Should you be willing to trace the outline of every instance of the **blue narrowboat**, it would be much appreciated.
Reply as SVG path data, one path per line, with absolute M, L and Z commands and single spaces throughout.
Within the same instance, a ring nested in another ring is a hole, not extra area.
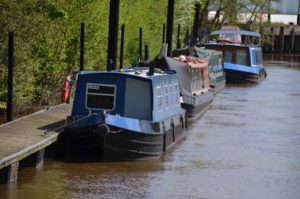
M 137 68 L 123 69 L 108 72 L 94 71 L 83 71 L 78 74 L 76 84 L 76 88 L 71 115 L 67 120 L 68 121 L 63 136 L 65 144 L 65 153 L 67 160 L 124 160 L 157 158 L 174 145 L 185 137 L 184 130 L 186 122 L 185 110 L 181 108 L 180 99 L 180 86 L 178 81 L 178 77 L 175 71 L 167 70 L 163 71 L 152 68 L 151 70 L 144 67 L 135 67 Z
M 263 64 L 263 61 L 261 43 L 260 34 L 255 32 L 247 31 L 243 31 L 238 28 L 224 28 L 217 31 L 212 32 L 211 36 L 217 38 L 215 40 L 200 46 L 204 46 L 210 49 L 222 51 L 224 60 L 224 69 L 226 73 L 226 78 L 228 82 L 259 82 L 265 78 L 267 74 Z

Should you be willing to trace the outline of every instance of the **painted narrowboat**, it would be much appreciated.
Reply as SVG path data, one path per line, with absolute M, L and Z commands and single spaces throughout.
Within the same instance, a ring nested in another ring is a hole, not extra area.
M 186 109 L 187 112 L 187 116 L 193 119 L 196 119 L 206 111 L 213 100 L 213 93 L 210 88 L 209 81 L 209 75 L 208 62 L 205 60 L 201 60 L 195 57 L 181 55 L 180 57 L 176 58 L 172 58 L 165 56 L 162 58 L 162 62 L 161 66 L 163 66 L 167 69 L 175 70 L 179 77 L 181 96 L 181 100 L 182 108 Z
M 138 67 L 134 68 L 107 72 L 95 71 L 82 71 L 77 76 L 75 96 L 73 102 L 73 106 L 71 114 L 68 118 L 63 137 L 65 145 L 65 153 L 66 159 L 71 161 L 124 160 L 133 160 L 157 158 L 185 137 L 184 130 L 186 123 L 185 110 L 181 108 L 180 101 L 180 87 L 176 71 L 166 70 L 164 71 Z
M 209 78 L 210 86 L 215 94 L 219 92 L 225 88 L 226 80 L 226 76 L 224 72 L 224 67 L 223 56 L 221 51 L 211 50 L 203 47 L 199 47 L 193 46 L 195 47 L 190 47 L 178 49 L 173 50 L 173 56 L 178 57 L 181 55 L 192 56 L 198 57 L 199 59 L 208 61 L 209 73 Z
M 224 28 L 217 31 L 212 32 L 211 36 L 217 38 L 215 40 L 200 46 L 203 46 L 210 49 L 222 51 L 224 60 L 224 69 L 226 73 L 226 78 L 228 82 L 237 82 L 241 83 L 246 82 L 253 82 L 257 83 L 264 79 L 267 75 L 263 63 L 263 61 L 260 34 L 255 32 L 247 31 L 243 31 L 238 28 Z

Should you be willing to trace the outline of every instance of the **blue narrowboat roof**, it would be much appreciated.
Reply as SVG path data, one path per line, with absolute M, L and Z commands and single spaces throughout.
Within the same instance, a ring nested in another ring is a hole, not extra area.
M 155 69 L 154 74 L 150 76 L 147 73 L 148 71 L 146 67 L 139 67 L 137 68 L 127 68 L 118 70 L 108 71 L 82 71 L 78 74 L 81 75 L 86 75 L 101 74 L 105 73 L 106 74 L 125 75 L 132 76 L 140 78 L 148 79 L 150 80 L 156 77 L 156 76 L 160 76 L 168 74 L 175 74 L 176 72 L 177 71 L 169 70 L 164 70 L 164 71 L 157 69 Z
M 210 34 L 213 35 L 228 34 L 233 34 L 244 35 L 248 36 L 261 37 L 260 33 L 250 31 L 236 30 L 216 30 L 218 31 L 214 31 Z

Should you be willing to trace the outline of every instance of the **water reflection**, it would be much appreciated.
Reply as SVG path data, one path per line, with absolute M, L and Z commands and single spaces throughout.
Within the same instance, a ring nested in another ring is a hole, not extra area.
M 300 198 L 300 86 L 300 63 L 299 56 L 293 57 L 293 63 L 290 57 L 281 59 L 274 55 L 272 60 L 266 61 L 268 74 L 268 78 L 259 84 L 253 85 L 228 85 L 225 90 L 216 97 L 212 106 L 204 116 L 198 121 L 190 123 L 187 132 L 187 138 L 159 160 L 151 161 L 122 162 L 110 163 L 94 163 L 76 164 L 47 160 L 43 169 L 38 171 L 32 168 L 27 168 L 20 171 L 18 184 L 9 188 L 0 184 L 0 198 L 62 198 L 179 198 L 229 198 L 233 199 L 260 198 Z

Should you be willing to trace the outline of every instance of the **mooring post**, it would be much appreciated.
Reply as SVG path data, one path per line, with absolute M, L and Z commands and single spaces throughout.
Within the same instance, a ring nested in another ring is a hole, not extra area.
M 120 69 L 124 68 L 123 67 L 124 51 L 124 44 L 125 28 L 125 24 L 122 24 L 121 29 L 121 37 L 120 52 Z
M 274 28 L 272 27 L 270 28 L 271 36 L 271 43 L 272 47 L 271 51 L 274 52 L 275 50 L 275 37 Z
M 139 58 L 140 60 L 139 61 L 143 60 L 142 59 L 142 29 L 140 26 L 139 31 Z
M 85 24 L 83 23 L 81 23 L 81 27 L 80 40 L 80 71 L 83 71 L 84 69 L 84 51 L 85 35 Z
M 165 34 L 166 29 L 166 25 L 164 22 L 163 26 L 162 37 L 162 43 L 165 43 L 165 36 L 166 32 Z
M 13 120 L 13 81 L 14 63 L 14 34 L 13 32 L 9 32 L 8 41 L 8 76 L 7 85 L 8 83 L 7 92 L 7 122 L 9 122 Z
M 279 44 L 280 44 L 279 47 L 279 51 L 282 52 L 284 51 L 284 37 L 285 39 L 284 30 L 284 26 L 281 26 L 280 29 Z
M 45 150 L 46 149 L 40 149 L 42 150 L 35 152 L 37 153 L 34 153 L 20 161 L 20 166 L 23 167 L 34 167 L 38 168 L 43 167 L 44 158 Z
M 110 0 L 110 4 L 109 23 L 108 39 L 107 58 L 107 69 L 108 71 L 116 69 L 117 57 L 117 50 L 118 44 L 117 46 L 118 38 L 118 32 L 119 14 L 120 0 Z
M 201 4 L 197 3 L 195 5 L 195 12 L 194 21 L 193 32 L 193 36 L 197 38 L 199 37 L 199 24 L 200 20 L 199 22 L 200 18 L 199 20 L 200 10 L 200 5 Z
M 144 54 L 144 59 L 145 61 L 149 60 L 150 56 L 149 48 L 148 43 L 145 43 L 144 46 L 145 49 L 143 50 L 145 51 Z
M 297 25 L 300 25 L 300 2 L 299 0 L 298 9 L 297 21 Z
M 1 169 L 0 170 L 0 184 L 4 184 L 13 183 L 17 181 L 19 165 L 19 162 L 16 162 L 8 166 Z
M 182 25 L 178 24 L 177 37 L 177 49 L 181 48 L 181 43 L 180 36 L 181 26 Z
M 174 2 L 175 4 L 174 0 L 168 0 L 168 5 L 167 22 L 167 28 L 166 41 L 168 45 L 168 50 L 167 54 L 170 58 L 172 55 L 172 41 L 173 29 L 174 13 Z
M 290 52 L 294 52 L 295 50 L 295 45 L 294 47 L 295 39 L 295 34 L 294 27 L 293 27 L 290 32 L 290 46 L 289 50 Z
M 271 21 L 271 0 L 268 0 L 268 21 L 266 22 L 270 23 Z

